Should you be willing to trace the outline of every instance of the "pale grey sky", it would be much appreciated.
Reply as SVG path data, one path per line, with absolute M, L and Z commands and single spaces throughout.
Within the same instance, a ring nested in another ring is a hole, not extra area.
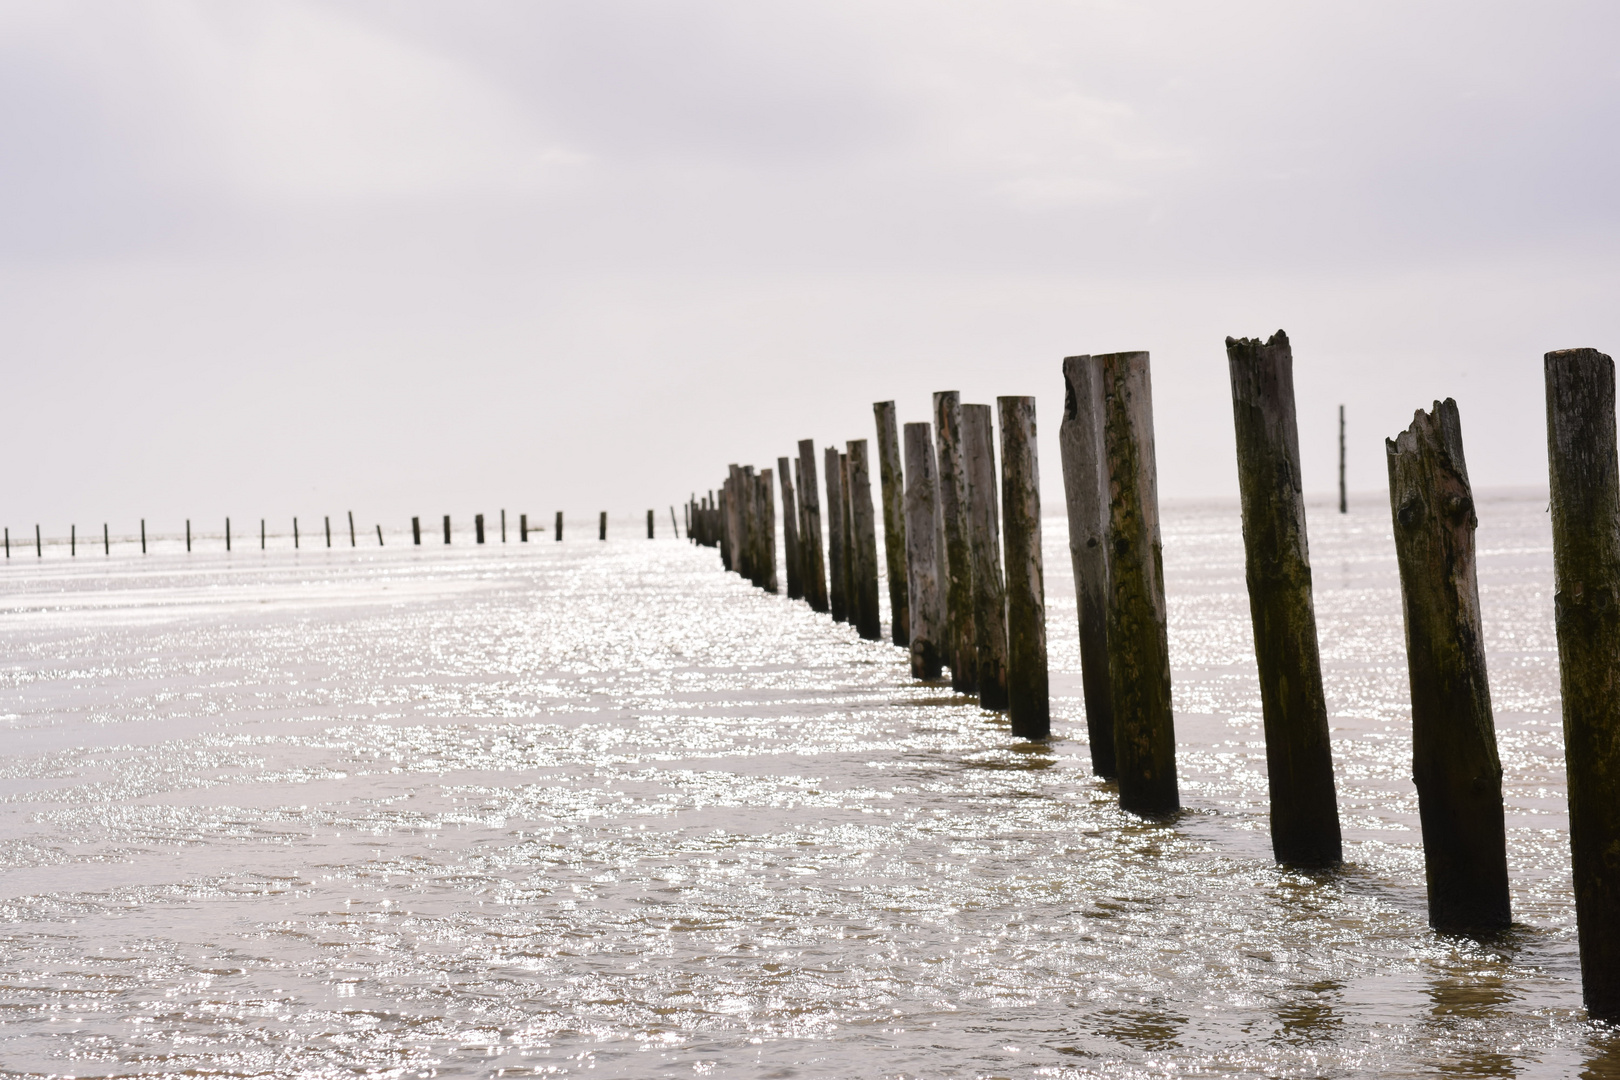
M 0 397 L 0 519 L 12 526 L 155 522 L 342 513 L 404 525 L 410 515 L 661 509 L 741 460 L 767 464 L 804 436 L 823 442 L 871 435 L 871 401 L 897 398 L 903 419 L 924 419 L 932 390 L 1038 396 L 1048 498 L 1057 499 L 1062 356 L 1140 347 L 1153 351 L 1161 492 L 1175 497 L 1236 491 L 1222 337 L 1288 330 L 1295 346 L 1307 488 L 1332 487 L 1336 404 L 1350 407 L 1352 489 L 1384 490 L 1383 442 L 1437 395 L 1458 398 L 1475 486 L 1545 483 L 1540 354 L 1556 347 L 1618 348 L 1620 9 L 1611 3 L 1246 2 L 475 3 L 8 2 L 0 11 L 0 298 L 5 392 Z

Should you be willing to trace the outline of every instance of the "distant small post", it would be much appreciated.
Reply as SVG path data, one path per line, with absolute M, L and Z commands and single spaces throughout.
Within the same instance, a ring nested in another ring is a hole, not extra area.
M 185 528 L 186 526 L 186 548 L 188 553 L 192 550 L 191 527 L 189 519 L 186 519 Z
M 520 542 L 524 543 L 528 543 L 528 532 L 527 517 L 526 513 L 520 513 Z
M 230 552 L 232 548 L 232 541 L 230 520 L 228 516 L 225 520 L 225 544 L 227 552 Z
M 1591 348 L 1547 352 L 1544 363 L 1555 581 L 1555 619 L 1559 650 L 1574 892 L 1584 999 L 1591 1019 L 1620 1021 L 1620 606 L 1620 463 L 1617 459 L 1615 369 L 1611 357 Z
M 654 532 L 655 530 L 655 515 L 653 509 L 648 509 L 646 514 L 647 534 L 647 538 L 650 540 L 655 538 Z
M 481 513 L 475 514 L 475 543 L 481 545 L 485 543 L 484 515 Z
M 379 546 L 380 547 L 384 546 L 384 539 L 380 524 L 378 522 L 376 529 Z
M 1476 514 L 1464 461 L 1458 409 L 1449 398 L 1415 414 L 1411 426 L 1386 445 L 1395 545 L 1401 583 L 1412 708 L 1413 778 L 1417 790 L 1425 860 L 1430 925 L 1444 932 L 1478 933 L 1505 929 L 1511 923 L 1502 782 L 1487 676 L 1475 562 Z
M 266 549 L 266 526 L 265 519 L 261 519 L 261 551 Z
M 147 549 L 146 532 L 144 519 L 141 519 L 140 524 L 141 548 L 143 555 L 147 554 Z
M 672 526 L 672 535 L 676 540 L 680 539 L 681 532 L 679 523 L 677 519 L 673 505 L 669 505 L 669 509 Z
M 607 538 L 607 511 L 601 511 L 599 517 L 599 540 L 604 542 Z
M 76 556 L 76 525 L 70 525 L 70 556 Z
M 1100 355 L 1104 400 L 1104 443 L 1109 489 L 1109 589 L 1107 634 L 1120 804 L 1126 811 L 1149 816 L 1169 815 L 1180 808 L 1175 758 L 1175 744 L 1157 489 L 1149 356 L 1146 351 Z
M 110 556 L 110 536 L 108 524 L 104 522 L 103 532 L 104 544 L 104 556 Z
M 874 402 L 880 486 L 885 530 L 885 555 L 891 614 L 891 641 L 897 646 L 908 649 L 910 640 L 909 592 L 907 579 L 904 480 L 895 401 Z
M 1013 734 L 1030 740 L 1046 738 L 1050 732 L 1050 710 L 1036 430 L 1035 398 L 1031 397 L 998 397 L 1002 456 L 1003 532 L 1005 543 L 1008 643 L 1008 714 Z
M 300 535 L 298 521 L 296 515 L 293 519 L 293 534 L 295 550 L 300 547 Z
M 1285 333 L 1279 330 L 1269 341 L 1226 338 L 1234 415 L 1248 587 L 1266 742 L 1272 845 L 1278 863 L 1304 866 L 1332 866 L 1341 862 L 1342 846 L 1315 618 L 1299 455 L 1291 348 Z
M 417 546 L 421 546 L 421 533 L 420 520 L 419 516 L 413 516 L 411 520 L 412 528 L 413 544 Z
M 1339 407 L 1339 455 L 1338 470 L 1339 492 L 1339 511 L 1342 515 L 1347 513 L 1346 460 L 1346 432 L 1345 407 L 1342 403 Z
M 351 540 L 351 547 L 357 547 L 357 539 L 353 512 L 351 510 L 347 512 L 348 518 L 348 523 Z
M 501 541 L 504 545 L 507 541 L 507 533 L 506 512 L 503 507 L 500 512 L 500 529 Z
M 5 527 L 4 532 L 5 556 L 8 560 L 11 556 L 9 537 L 9 527 Z
M 445 545 L 451 544 L 451 518 L 449 514 L 444 514 L 442 523 L 443 531 L 443 541 Z
M 943 573 L 941 563 L 938 494 L 931 424 L 916 422 L 904 424 L 905 474 L 905 504 L 908 587 L 911 620 L 909 645 L 913 678 L 929 680 L 940 678 L 944 663 L 943 638 L 946 632 Z
M 557 511 L 555 515 L 555 542 L 561 542 L 564 537 L 564 519 L 562 511 Z
M 1107 632 L 1108 584 L 1108 482 L 1104 446 L 1104 401 L 1101 362 L 1095 357 L 1083 355 L 1065 358 L 1062 366 L 1066 387 L 1064 416 L 1058 432 L 1069 530 L 1069 544 L 1076 594 L 1082 685 L 1093 774 L 1110 779 L 1117 774 Z
M 326 547 L 331 549 L 332 545 L 330 519 L 329 515 L 324 517 L 325 535 Z
M 42 558 L 42 543 L 40 526 L 36 524 L 36 558 Z

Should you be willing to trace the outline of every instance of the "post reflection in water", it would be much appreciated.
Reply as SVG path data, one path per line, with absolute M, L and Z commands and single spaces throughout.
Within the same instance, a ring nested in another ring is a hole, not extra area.
M 642 541 L 233 552 L 231 558 L 156 549 L 146 560 L 38 561 L 0 573 L 0 915 L 0 1061 L 8 1075 L 601 1076 L 1579 1075 L 1612 1076 L 1616 1048 L 1582 1020 L 1569 885 L 1545 496 L 1478 496 L 1480 584 L 1504 767 L 1516 932 L 1506 944 L 1439 938 L 1426 928 L 1399 606 L 1387 517 L 1312 506 L 1312 556 L 1337 572 L 1315 594 L 1345 837 L 1345 869 L 1318 875 L 1280 869 L 1269 858 L 1264 750 L 1235 502 L 1166 507 L 1164 550 L 1183 813 L 1159 822 L 1120 813 L 1114 788 L 1090 775 L 1064 522 L 1044 528 L 1055 737 L 1027 744 L 969 699 L 911 681 L 906 653 L 720 572 L 712 549 Z

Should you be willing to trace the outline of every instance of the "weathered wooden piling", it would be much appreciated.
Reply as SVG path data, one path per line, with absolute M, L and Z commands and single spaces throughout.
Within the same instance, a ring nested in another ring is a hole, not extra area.
M 944 540 L 948 637 L 953 690 L 971 695 L 977 691 L 976 668 L 977 637 L 975 628 L 971 546 L 967 518 L 967 489 L 961 443 L 962 408 L 958 391 L 946 391 L 933 394 L 936 431 L 940 501 Z
M 762 521 L 759 510 L 759 486 L 757 473 L 752 465 L 744 465 L 741 470 L 740 505 L 742 526 L 741 543 L 743 576 L 756 586 L 762 586 Z
M 36 558 L 42 558 L 42 542 L 40 526 L 36 523 Z
M 1006 615 L 1006 595 L 1001 563 L 998 490 L 992 406 L 970 404 L 962 406 L 962 453 L 967 486 L 968 530 L 972 560 L 975 638 L 975 672 L 981 708 L 992 711 L 1005 711 L 1008 706 L 1008 649 Z
M 300 546 L 300 536 L 297 516 L 292 519 L 293 529 L 293 537 L 296 551 Z
M 1045 623 L 1044 584 L 1036 428 L 1035 398 L 1018 396 L 997 398 L 1001 432 L 1003 528 L 1005 543 L 1008 642 L 1008 714 L 1012 733 L 1027 739 L 1043 739 L 1050 733 L 1050 705 Z
M 651 540 L 655 538 L 654 533 L 654 510 L 648 509 L 646 513 L 646 519 L 647 539 Z
M 848 580 L 845 545 L 844 506 L 845 501 L 842 490 L 842 472 L 839 453 L 835 447 L 824 448 L 825 480 L 827 493 L 828 549 L 828 579 L 830 612 L 834 621 L 845 622 L 849 616 L 846 586 Z
M 229 516 L 225 520 L 225 543 L 226 551 L 230 552 L 232 547 L 231 538 L 231 529 Z
M 324 519 L 326 548 L 332 548 L 332 539 L 330 521 L 330 517 L 325 515 Z
M 351 547 L 357 547 L 357 543 L 356 532 L 353 513 L 352 510 L 347 512 L 349 529 L 351 540 Z
M 910 640 L 909 592 L 906 559 L 904 476 L 895 401 L 874 402 L 880 483 L 885 533 L 885 559 L 891 614 L 891 640 L 897 646 L 908 649 Z
M 186 519 L 185 526 L 186 549 L 188 553 L 192 551 L 191 524 L 188 518 Z
M 775 491 L 773 481 L 773 470 L 766 468 L 759 472 L 759 496 L 758 507 L 761 521 L 759 554 L 762 562 L 761 587 L 773 594 L 780 593 L 780 582 L 775 555 L 776 547 Z
M 839 452 L 840 494 L 842 501 L 842 515 L 844 566 L 844 590 L 846 606 L 846 620 L 851 626 L 857 623 L 853 544 L 853 516 L 850 466 L 847 452 Z
M 1091 763 L 1095 776 L 1110 778 L 1116 776 L 1115 739 L 1107 637 L 1108 576 L 1108 486 L 1104 442 L 1104 396 L 1100 359 L 1083 355 L 1064 359 L 1065 405 L 1059 436 L 1069 534 L 1069 546 L 1076 593 L 1081 669 Z
M 110 536 L 108 523 L 104 523 L 103 531 L 104 547 L 104 556 L 110 556 Z M 227 536 L 228 534 L 228 524 L 229 520 L 227 517 Z M 229 545 L 227 541 L 227 549 L 229 549 Z
M 830 606 L 823 545 L 818 474 L 813 440 L 806 439 L 799 442 L 798 446 L 801 471 L 798 488 L 803 517 L 800 533 L 805 555 L 803 566 L 805 598 L 814 611 L 826 613 Z
M 520 513 L 520 542 L 527 543 L 529 530 L 527 522 L 527 513 Z
M 9 527 L 4 527 L 4 536 L 5 556 L 8 560 L 11 556 L 9 537 Z
M 1291 346 L 1281 329 L 1268 341 L 1226 338 L 1233 403 L 1248 588 L 1266 740 L 1271 839 L 1278 863 L 1311 867 L 1334 866 L 1342 860 L 1342 844 L 1316 628 L 1298 442 Z
M 728 569 L 746 577 L 745 524 L 743 501 L 744 474 L 741 466 L 733 464 L 728 466 L 728 476 L 723 486 L 722 494 L 725 511 L 725 549 Z
M 384 546 L 383 534 L 379 523 L 376 528 L 379 546 Z
M 140 526 L 141 547 L 143 555 L 147 554 L 147 549 L 146 532 L 144 519 L 140 519 Z
M 777 464 L 781 491 L 784 550 L 784 567 L 788 599 L 800 599 L 803 595 L 803 589 L 800 563 L 798 517 L 796 494 L 789 457 L 782 456 L 777 459 Z
M 1477 521 L 1464 459 L 1459 417 L 1455 402 L 1449 398 L 1426 413 L 1418 410 L 1410 427 L 1386 444 L 1395 544 L 1401 582 L 1412 708 L 1413 778 L 1418 793 L 1431 927 L 1447 932 L 1488 933 L 1510 926 L 1510 914 L 1501 767 L 1494 733 L 1476 577 L 1474 536 Z
M 564 523 L 563 511 L 557 511 L 555 515 L 555 542 L 559 542 L 563 541 Z
M 1590 348 L 1549 352 L 1544 359 L 1555 582 L 1555 614 L 1559 652 L 1576 916 L 1585 1005 L 1592 1019 L 1620 1022 L 1620 464 L 1617 460 L 1614 363 L 1609 356 Z
M 854 603 L 854 620 L 859 636 L 868 640 L 881 640 L 882 636 L 875 523 L 875 510 L 872 497 L 868 445 L 865 438 L 847 441 L 847 459 L 849 464 L 850 546 L 852 591 Z
M 599 518 L 599 540 L 604 542 L 607 538 L 607 511 L 601 511 Z
M 266 550 L 266 524 L 265 519 L 261 519 L 261 551 Z
M 70 525 L 70 557 L 76 556 L 76 525 Z
M 481 545 L 485 543 L 485 537 L 484 516 L 481 512 L 475 515 L 475 543 Z
M 452 535 L 450 515 L 443 515 L 443 542 L 447 545 L 451 544 Z
M 680 525 L 677 521 L 673 505 L 669 505 L 672 529 L 672 536 L 678 540 L 680 537 Z
M 1107 641 L 1115 739 L 1115 762 L 1122 809 L 1147 816 L 1167 815 L 1179 809 L 1179 803 L 1157 493 L 1149 353 L 1127 352 L 1097 356 L 1103 380 L 1104 416 L 1104 447 L 1109 495 Z
M 503 507 L 500 511 L 500 537 L 503 544 L 507 542 L 507 529 L 506 512 Z
M 931 426 L 928 422 L 904 424 L 905 480 L 905 518 L 910 616 L 910 650 L 913 677 L 932 681 L 940 677 L 944 666 L 944 639 L 949 630 L 946 621 L 937 482 Z
M 1339 497 L 1339 513 L 1344 514 L 1348 512 L 1346 478 L 1346 440 L 1345 407 L 1342 403 L 1339 407 L 1339 450 L 1338 473 Z
M 411 520 L 412 526 L 413 544 L 417 546 L 421 546 L 421 533 L 420 520 L 419 516 L 413 516 Z

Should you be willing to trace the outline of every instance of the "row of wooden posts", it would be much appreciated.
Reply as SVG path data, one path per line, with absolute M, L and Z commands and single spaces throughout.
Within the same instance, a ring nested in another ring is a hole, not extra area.
M 531 533 L 540 534 L 544 529 L 530 526 L 527 514 L 520 514 L 518 530 L 520 542 L 528 542 Z M 474 521 L 475 543 L 483 545 L 486 541 L 484 514 L 477 514 Z M 227 517 L 224 524 L 224 544 L 226 552 L 233 550 L 233 536 L 231 519 Z M 413 544 L 422 544 L 421 518 L 413 516 L 411 525 Z M 148 552 L 148 539 L 145 519 L 140 519 L 139 542 L 143 554 Z M 655 512 L 650 509 L 646 512 L 647 539 L 655 539 Z M 452 543 L 452 524 L 450 515 L 443 515 L 443 543 Z M 295 549 L 301 547 L 301 534 L 298 517 L 293 517 L 291 535 Z M 555 540 L 563 540 L 564 519 L 562 510 L 555 514 Z M 348 513 L 348 529 L 352 547 L 357 546 L 357 534 L 353 511 Z M 608 512 L 602 511 L 599 517 L 598 539 L 606 541 Z M 78 543 L 76 525 L 70 526 L 69 549 L 70 556 L 76 556 Z M 190 519 L 186 519 L 184 536 L 187 552 L 193 549 L 193 533 Z M 36 556 L 43 557 L 43 541 L 40 526 L 36 525 L 34 532 Z M 104 555 L 110 555 L 111 544 L 109 526 L 104 522 L 102 535 Z M 324 518 L 325 547 L 333 547 L 331 518 Z M 4 555 L 9 559 L 12 554 L 11 537 L 7 526 L 3 531 Z M 500 540 L 507 543 L 507 515 L 503 509 L 500 513 Z M 260 519 L 260 549 L 266 549 L 268 536 L 265 519 Z M 670 511 L 671 528 L 679 535 L 679 524 L 672 505 Z M 384 536 L 380 523 L 375 527 L 378 546 L 384 546 Z
M 1046 738 L 1049 720 L 1034 398 L 999 397 L 1001 460 L 999 514 L 990 406 L 961 404 L 956 392 L 935 393 L 933 423 L 904 424 L 904 461 L 893 401 L 874 404 L 893 642 L 909 649 L 914 676 L 934 680 L 948 666 L 953 687 L 1008 715 L 1015 735 Z M 1457 404 L 1447 398 L 1386 444 L 1394 539 L 1400 578 L 1412 707 L 1413 775 L 1419 802 L 1431 926 L 1445 932 L 1490 935 L 1510 926 L 1505 817 L 1475 570 L 1476 514 L 1466 470 Z M 1121 807 L 1148 817 L 1179 810 L 1148 353 L 1071 356 L 1062 362 L 1065 402 L 1059 436 L 1078 611 L 1083 694 L 1093 770 L 1117 782 Z M 1594 1018 L 1620 1021 L 1620 465 L 1617 461 L 1614 362 L 1594 349 L 1548 352 L 1545 361 L 1555 592 L 1579 946 L 1586 1004 Z M 1246 564 L 1264 726 L 1274 855 L 1284 865 L 1327 870 L 1341 863 L 1342 843 L 1313 602 L 1289 340 L 1281 330 L 1267 341 L 1227 338 Z M 863 638 L 880 638 L 875 528 L 867 441 L 824 450 L 827 542 L 824 562 L 817 454 L 809 439 L 773 470 L 732 465 L 719 490 L 687 504 L 687 534 L 696 543 L 720 547 L 723 564 L 768 591 L 777 592 L 774 486 L 780 486 L 788 595 L 855 626 Z M 1341 409 L 1340 508 L 1343 512 L 1343 414 Z

